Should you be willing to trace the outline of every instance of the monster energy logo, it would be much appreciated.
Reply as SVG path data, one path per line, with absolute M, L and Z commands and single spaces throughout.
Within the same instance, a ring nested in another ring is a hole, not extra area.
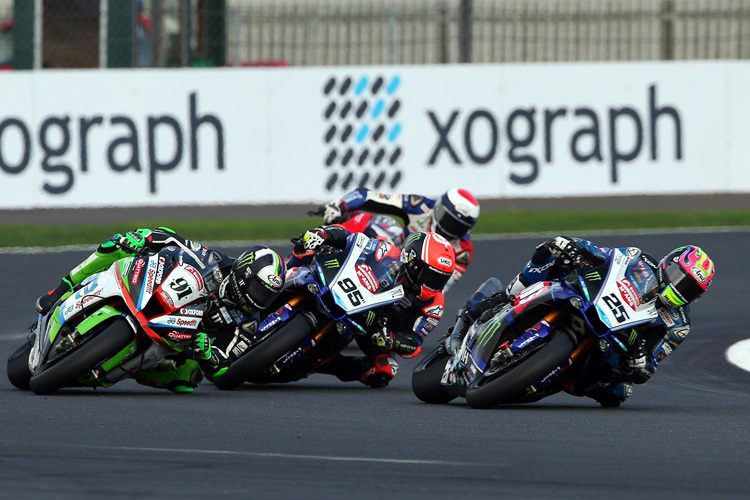
M 628 342 L 628 345 L 632 345 L 634 344 L 636 340 L 638 335 L 635 329 L 632 329 L 630 335 Z
M 255 253 L 253 252 L 242 257 L 237 263 L 237 267 L 239 268 L 253 264 L 253 263 L 255 259 Z
M 478 340 L 478 345 L 481 347 L 487 344 L 494 333 L 498 330 L 502 323 L 498 318 L 494 318 L 485 325 L 483 331 L 482 331 Z
M 340 267 L 340 263 L 338 260 L 334 259 L 329 259 L 331 260 L 324 261 L 323 266 L 329 269 L 339 268 Z
M 593 272 L 586 273 L 584 276 L 585 279 L 592 281 L 601 281 L 601 275 L 596 271 L 591 271 Z
M 369 326 L 372 324 L 375 318 L 376 314 L 372 311 L 368 311 L 366 318 L 366 325 Z

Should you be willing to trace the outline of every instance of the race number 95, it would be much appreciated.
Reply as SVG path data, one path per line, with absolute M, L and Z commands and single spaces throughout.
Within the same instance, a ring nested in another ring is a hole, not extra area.
M 357 287 L 352 280 L 348 278 L 345 278 L 339 282 L 339 286 L 344 293 L 346 293 L 349 300 L 352 306 L 357 306 L 361 304 L 363 300 L 363 297 L 361 293 L 357 288 Z

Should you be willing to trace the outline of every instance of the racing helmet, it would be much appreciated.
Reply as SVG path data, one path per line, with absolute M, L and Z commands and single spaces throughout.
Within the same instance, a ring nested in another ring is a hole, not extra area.
M 275 251 L 265 246 L 259 245 L 251 248 L 240 255 L 234 263 L 228 275 L 222 281 L 218 290 L 218 297 L 222 302 L 231 307 L 238 307 L 249 313 L 267 308 L 278 295 L 284 283 L 285 269 L 285 263 Z
M 457 239 L 462 237 L 472 229 L 476 222 L 480 212 L 479 204 L 475 197 L 467 190 L 454 188 L 444 193 L 434 206 L 432 216 L 433 230 L 448 239 Z
M 667 254 L 660 262 L 657 271 L 660 290 L 659 296 L 662 303 L 670 307 L 681 307 L 699 298 L 709 287 L 713 279 L 715 272 L 714 264 L 707 254 L 698 246 L 688 245 L 676 249 Z
M 371 220 L 364 232 L 369 237 L 373 239 L 382 239 L 390 242 L 399 247 L 404 243 L 404 228 L 393 218 L 386 215 L 373 215 Z
M 437 233 L 417 232 L 411 234 L 407 239 L 402 249 L 401 256 L 401 268 L 399 272 L 399 280 L 405 287 L 409 291 L 422 300 L 428 299 L 440 293 L 454 272 L 455 260 L 455 253 L 451 244 L 443 237 Z

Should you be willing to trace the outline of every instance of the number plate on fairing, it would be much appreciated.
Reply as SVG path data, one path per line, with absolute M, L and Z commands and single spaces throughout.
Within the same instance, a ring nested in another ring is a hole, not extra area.
M 199 272 L 194 267 L 187 264 L 180 264 L 173 269 L 157 289 L 158 299 L 167 310 L 173 310 L 196 300 L 204 295 L 204 282 Z

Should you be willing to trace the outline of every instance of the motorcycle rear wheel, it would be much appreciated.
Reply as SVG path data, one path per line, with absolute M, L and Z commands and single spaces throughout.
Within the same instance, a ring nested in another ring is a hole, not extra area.
M 412 378 L 412 389 L 417 398 L 426 403 L 431 404 L 445 404 L 451 401 L 457 397 L 446 393 L 441 384 L 441 380 L 446 366 L 450 359 L 448 354 L 443 348 L 439 347 L 430 353 L 415 367 Z
M 12 385 L 21 390 L 30 390 L 30 383 L 31 373 L 28 366 L 31 347 L 27 342 L 13 353 L 8 359 L 7 364 L 7 376 Z
M 467 389 L 466 396 L 466 401 L 472 408 L 485 409 L 501 404 L 512 403 L 520 397 L 528 387 L 539 381 L 559 366 L 568 358 L 575 348 L 574 343 L 565 331 L 559 329 L 552 333 L 552 337 L 545 345 L 508 371 L 498 374 L 492 374 L 476 378 Z
M 275 362 L 285 354 L 300 345 L 305 339 L 311 335 L 311 327 L 302 314 L 298 314 L 278 330 L 249 349 L 229 366 L 228 370 L 220 376 L 213 379 L 215 386 L 222 390 L 232 390 L 246 381 L 251 381 L 262 374 Z
M 46 395 L 65 387 L 74 386 L 78 380 L 101 363 L 115 355 L 123 349 L 133 340 L 134 332 L 126 320 L 122 318 L 116 318 L 112 324 L 86 341 L 72 352 L 52 365 L 31 376 L 30 381 L 30 387 L 33 392 L 40 395 Z

